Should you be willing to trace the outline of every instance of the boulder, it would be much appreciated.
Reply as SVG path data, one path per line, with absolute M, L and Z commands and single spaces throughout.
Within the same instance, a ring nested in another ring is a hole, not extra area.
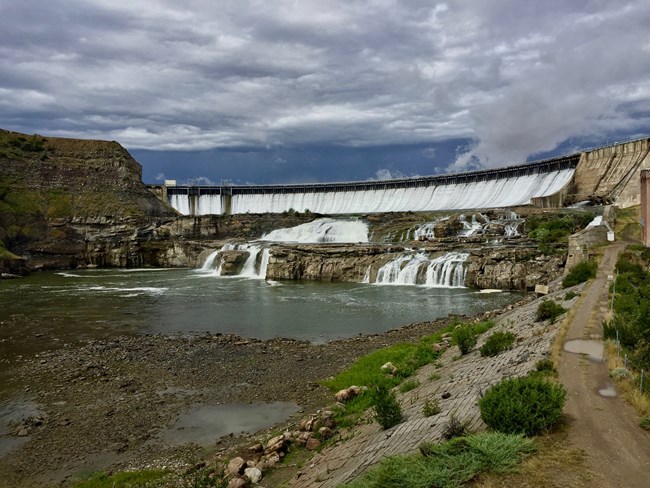
M 246 486 L 246 482 L 244 479 L 240 478 L 234 478 L 229 481 L 227 488 L 243 488 Z
M 257 484 L 262 478 L 262 473 L 258 468 L 254 467 L 250 467 L 245 469 L 244 473 L 245 477 L 249 479 L 253 484 Z
M 312 451 L 316 449 L 321 445 L 321 441 L 317 439 L 314 437 L 310 437 L 307 441 L 305 445 L 305 449 Z
M 244 459 L 240 457 L 236 457 L 229 462 L 226 469 L 227 473 L 233 476 L 239 475 L 242 471 L 246 463 Z
M 397 368 L 392 362 L 388 362 L 381 366 L 381 371 L 386 374 L 395 375 L 397 372 Z
M 285 436 L 281 434 L 270 439 L 267 443 L 265 450 L 265 454 L 276 453 L 282 451 L 286 448 L 286 444 L 287 444 Z
M 335 394 L 335 400 L 338 402 L 346 402 L 354 398 L 360 394 L 362 390 L 359 386 L 351 386 L 340 391 Z
M 275 452 L 268 455 L 264 457 L 264 463 L 266 467 L 271 468 L 278 464 L 280 462 L 280 458 L 279 453 Z
M 329 428 L 324 426 L 318 430 L 318 434 L 324 439 L 328 439 L 333 436 L 333 431 Z

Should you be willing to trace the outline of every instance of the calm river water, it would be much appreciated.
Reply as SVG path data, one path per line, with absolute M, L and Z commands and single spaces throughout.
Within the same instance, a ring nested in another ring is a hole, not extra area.
M 480 293 L 471 289 L 314 282 L 269 282 L 259 279 L 217 277 L 213 273 L 194 270 L 118 270 L 113 269 L 39 273 L 20 280 L 0 280 L 0 456 L 26 439 L 7 436 L 10 423 L 34 414 L 39 410 L 25 391 L 11 380 L 11 363 L 18 359 L 87 339 L 105 339 L 116 336 L 155 333 L 177 334 L 214 333 L 231 333 L 264 339 L 280 336 L 319 342 L 366 333 L 376 333 L 407 324 L 455 314 L 472 314 L 505 305 L 521 297 L 518 293 Z
M 318 342 L 365 333 L 382 332 L 401 325 L 456 314 L 473 314 L 510 303 L 521 295 L 516 293 L 484 293 L 462 288 L 429 288 L 417 286 L 382 286 L 367 284 L 306 282 L 270 282 L 256 279 L 216 277 L 212 274 L 193 270 L 116 270 L 112 269 L 35 274 L 25 279 L 0 281 L 0 358 L 29 354 L 79 340 L 110 337 L 123 334 L 220 332 L 264 339 L 281 336 Z

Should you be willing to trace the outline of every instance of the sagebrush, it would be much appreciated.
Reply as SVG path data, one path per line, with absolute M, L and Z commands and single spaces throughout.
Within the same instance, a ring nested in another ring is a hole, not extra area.
M 495 431 L 512 434 L 523 434 L 529 436 L 537 435 L 548 431 L 559 422 L 566 397 L 566 391 L 562 385 L 545 380 L 537 375 L 506 379 L 490 388 L 479 401 L 481 416 L 487 425 Z

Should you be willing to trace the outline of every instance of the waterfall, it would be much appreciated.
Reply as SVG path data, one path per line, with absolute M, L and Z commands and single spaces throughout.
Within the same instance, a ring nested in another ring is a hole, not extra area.
M 217 256 L 223 249 L 223 247 L 221 250 L 217 250 L 211 253 L 207 258 L 201 268 L 201 271 L 208 271 L 212 270 L 214 263 L 215 260 Z
M 262 279 L 265 279 L 270 256 L 270 252 L 268 248 L 264 248 L 262 251 L 262 256 L 260 264 L 258 276 Z
M 375 283 L 387 285 L 420 285 L 432 287 L 464 287 L 466 272 L 464 264 L 468 257 L 469 253 L 461 253 L 453 252 L 431 259 L 425 253 L 409 254 L 403 254 L 387 263 L 378 270 Z M 369 282 L 370 269 L 366 273 Z
M 211 253 L 206 259 L 199 271 L 206 272 L 212 272 L 214 276 L 222 276 L 222 261 L 219 259 L 219 264 L 214 270 L 214 264 L 221 252 L 236 250 L 248 251 L 249 255 L 246 260 L 240 272 L 237 276 L 241 277 L 265 279 L 270 254 L 270 249 L 251 244 L 234 244 L 226 243 L 222 248 Z M 258 256 L 262 251 L 261 261 L 259 267 L 259 271 L 255 271 Z
M 439 257 L 432 260 L 427 268 L 425 285 L 433 287 L 463 287 L 465 282 L 466 272 L 464 264 L 469 256 L 469 253 L 458 253 L 454 252 Z
M 261 249 L 261 247 L 250 245 L 244 245 L 239 248 L 243 250 L 246 249 L 249 251 L 249 255 L 239 275 L 243 277 L 259 277 L 258 273 L 255 270 L 255 266 L 257 259 L 257 257 Z
M 370 283 L 370 280 L 371 266 L 368 266 L 368 267 L 363 278 L 362 283 Z
M 431 240 L 435 239 L 435 225 L 441 220 L 435 220 L 437 221 L 421 224 L 415 229 L 414 234 L 414 240 Z
M 368 242 L 368 224 L 359 220 L 346 220 L 327 218 L 322 218 L 290 228 L 277 229 L 265 235 L 261 238 L 262 241 L 285 242 L 308 243 L 349 243 Z

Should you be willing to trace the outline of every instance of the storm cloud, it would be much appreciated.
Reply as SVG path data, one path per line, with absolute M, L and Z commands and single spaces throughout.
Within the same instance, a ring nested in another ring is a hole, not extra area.
M 431 146 L 451 140 L 468 140 L 446 164 L 453 170 L 520 162 L 576 139 L 603 140 L 607 137 L 647 135 L 650 127 L 650 9 L 648 1 L 554 0 L 535 2 L 503 0 L 433 2 L 416 0 L 319 1 L 144 0 L 137 2 L 118 0 L 0 0 L 0 127 L 31 133 L 116 140 L 131 149 L 175 151 L 251 148 L 341 147 L 358 148 L 404 145 Z M 402 173 L 398 166 L 379 174 L 384 167 L 370 169 L 370 178 Z

